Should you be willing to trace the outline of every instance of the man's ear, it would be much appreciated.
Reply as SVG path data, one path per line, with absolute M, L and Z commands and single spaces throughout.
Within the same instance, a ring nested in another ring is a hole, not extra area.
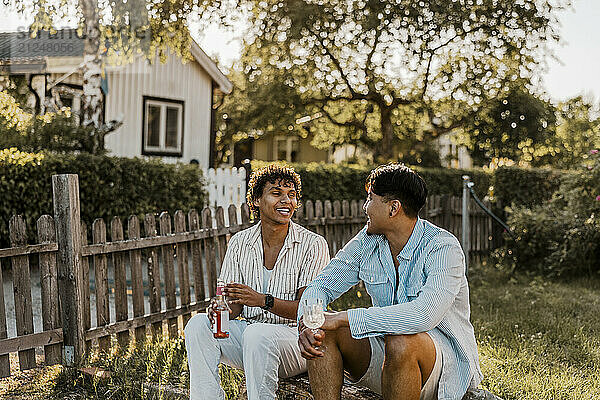
M 393 200 L 391 203 L 390 213 L 390 217 L 393 217 L 397 215 L 401 210 L 401 204 L 399 200 Z

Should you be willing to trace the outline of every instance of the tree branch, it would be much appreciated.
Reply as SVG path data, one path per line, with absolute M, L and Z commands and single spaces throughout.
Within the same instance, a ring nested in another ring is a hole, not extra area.
M 425 96 L 426 92 L 428 88 L 430 75 L 431 65 L 433 57 L 437 51 L 450 44 L 457 38 L 466 36 L 466 35 L 477 31 L 483 28 L 483 26 L 477 26 L 477 27 L 469 30 L 465 30 L 460 34 L 456 34 L 445 42 L 431 49 L 430 49 L 425 76 L 425 80 L 423 88 L 421 95 L 421 100 L 423 100 Z
M 316 37 L 320 44 L 332 61 L 340 73 L 344 81 L 350 92 L 353 97 L 357 94 L 354 89 L 351 85 L 347 76 L 343 70 L 338 60 L 333 55 L 329 49 L 324 43 L 323 39 L 319 35 L 309 28 L 306 28 L 312 35 Z

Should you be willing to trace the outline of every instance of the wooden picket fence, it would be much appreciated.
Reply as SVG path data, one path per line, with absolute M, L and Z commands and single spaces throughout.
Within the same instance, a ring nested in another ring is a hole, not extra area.
M 37 244 L 27 244 L 27 230 L 22 216 L 14 216 L 9 223 L 11 248 L 0 249 L 0 261 L 12 266 L 16 329 L 16 336 L 7 338 L 7 322 L 2 277 L 0 272 L 0 378 L 11 375 L 10 354 L 17 352 L 20 370 L 34 368 L 38 363 L 74 365 L 95 346 L 108 351 L 114 337 L 118 346 L 127 346 L 131 340 L 144 341 L 148 335 L 176 337 L 193 313 L 204 309 L 215 292 L 215 284 L 230 236 L 251 225 L 248 206 L 244 203 L 239 211 L 234 204 L 228 207 L 229 226 L 225 226 L 224 209 L 218 206 L 214 216 L 209 208 L 199 211 L 147 214 L 141 220 L 136 216 L 129 216 L 126 228 L 118 216 L 112 219 L 109 226 L 101 219 L 96 219 L 89 228 L 79 220 L 79 194 L 77 175 L 53 176 L 54 216 L 44 215 L 37 222 Z M 299 208 L 294 217 L 295 221 L 326 237 L 332 256 L 364 226 L 366 220 L 361 201 L 309 201 Z M 460 236 L 460 198 L 431 196 L 422 216 Z M 483 255 L 499 244 L 490 219 L 471 208 L 472 255 Z M 34 332 L 30 265 L 39 264 L 42 326 L 41 332 Z M 36 348 L 40 359 L 36 361 Z

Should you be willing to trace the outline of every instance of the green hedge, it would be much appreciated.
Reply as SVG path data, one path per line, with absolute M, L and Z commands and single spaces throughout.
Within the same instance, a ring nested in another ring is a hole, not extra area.
M 560 186 L 553 196 L 542 205 L 536 205 L 530 208 L 524 207 L 516 207 L 511 210 L 508 221 L 515 234 L 515 238 L 507 238 L 506 248 L 512 250 L 512 254 L 499 254 L 514 262 L 517 267 L 529 271 L 537 272 L 549 276 L 561 276 L 568 277 L 584 275 L 592 276 L 600 274 L 600 155 L 596 150 L 584 166 L 563 176 Z
M 374 167 L 354 164 L 298 163 L 292 163 L 291 165 L 302 178 L 303 194 L 303 200 L 365 199 L 366 195 L 364 187 L 367 176 Z M 491 174 L 481 169 L 460 170 L 454 169 L 413 167 L 427 183 L 429 194 L 448 194 L 458 196 L 462 196 L 462 176 L 466 174 L 470 176 L 475 185 L 476 192 L 481 196 L 486 196 L 491 182 Z M 252 169 L 254 170 L 268 164 L 268 162 L 260 161 L 252 161 Z
M 570 179 L 574 176 L 574 171 L 568 171 L 549 169 L 523 168 L 515 167 L 501 167 L 494 171 L 492 182 L 494 197 L 504 206 L 531 207 L 542 204 L 551 199 L 553 194 L 560 186 L 564 179 Z
M 140 215 L 144 213 L 166 211 L 173 212 L 178 209 L 202 208 L 205 203 L 206 196 L 200 169 L 192 165 L 166 164 L 156 160 L 133 159 L 90 155 L 86 154 L 74 155 L 33 155 L 12 150 L 0 150 L 0 196 L 2 200 L 0 207 L 0 245 L 4 247 L 8 244 L 8 224 L 12 215 L 23 214 L 26 218 L 30 239 L 35 231 L 35 221 L 43 214 L 53 214 L 52 191 L 52 175 L 63 173 L 74 173 L 79 175 L 81 214 L 82 220 L 89 224 L 96 218 L 104 218 L 107 223 L 114 216 L 125 218 L 132 214 Z

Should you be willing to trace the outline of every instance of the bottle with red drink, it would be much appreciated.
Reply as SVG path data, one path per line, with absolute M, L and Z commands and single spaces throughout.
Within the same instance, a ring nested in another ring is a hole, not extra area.
M 229 314 L 230 310 L 225 300 L 225 295 L 224 297 L 223 291 L 225 284 L 224 282 L 218 281 L 217 284 L 215 304 L 214 310 L 216 314 L 215 320 L 213 324 L 213 332 L 214 338 L 219 339 L 224 339 L 229 337 Z

